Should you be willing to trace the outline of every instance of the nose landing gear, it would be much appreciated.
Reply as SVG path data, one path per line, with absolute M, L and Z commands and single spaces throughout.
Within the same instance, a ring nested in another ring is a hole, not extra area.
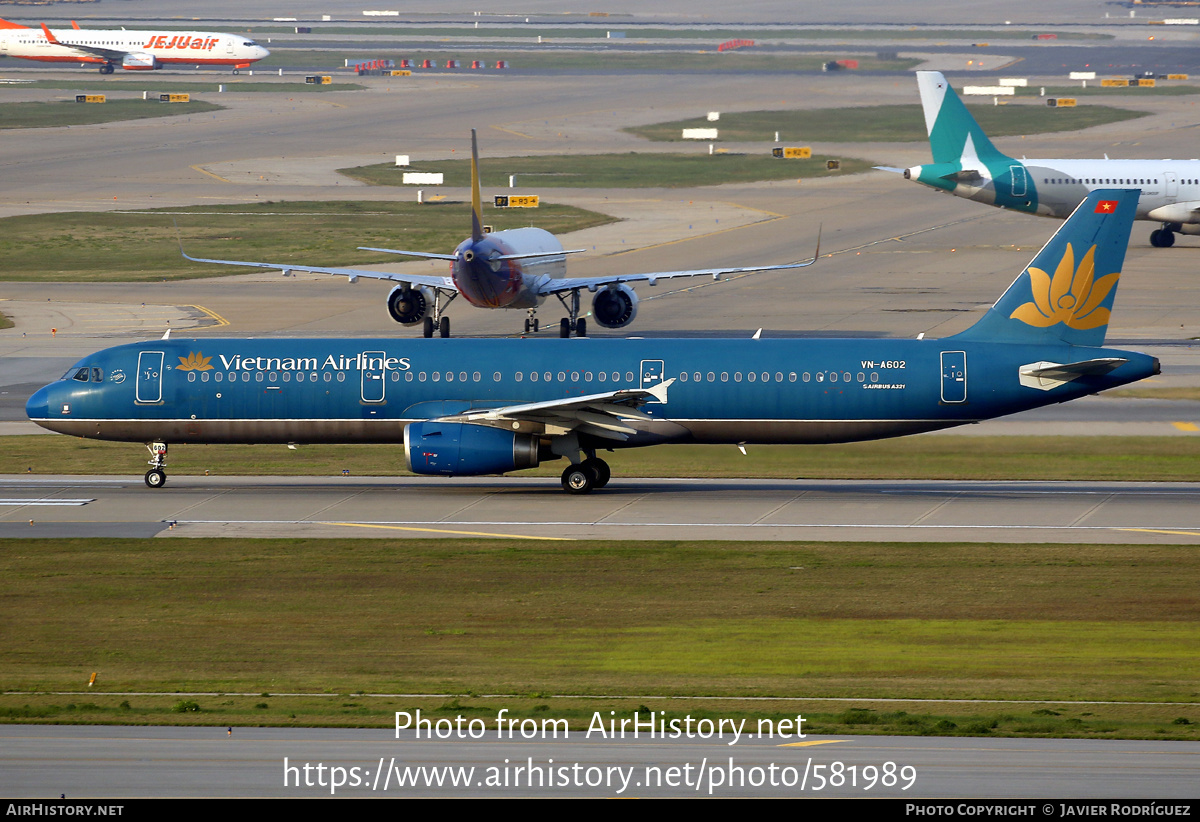
M 168 447 L 167 443 L 159 442 L 146 444 L 153 458 L 148 463 L 152 468 L 146 472 L 144 479 L 147 486 L 151 488 L 161 488 L 166 482 L 165 464 Z

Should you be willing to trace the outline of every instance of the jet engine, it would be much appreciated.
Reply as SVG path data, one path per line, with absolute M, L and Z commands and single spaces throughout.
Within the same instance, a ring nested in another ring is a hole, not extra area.
M 537 467 L 539 463 L 539 439 L 536 435 L 516 433 L 505 429 L 466 423 L 446 423 L 434 421 L 409 423 L 404 429 L 404 446 L 408 469 L 417 474 L 459 476 L 471 476 L 503 473 L 509 471 Z
M 622 328 L 633 322 L 637 313 L 638 298 L 636 292 L 627 285 L 621 284 L 614 287 L 605 288 L 597 292 L 593 300 L 593 317 L 598 324 L 606 328 Z
M 160 69 L 162 65 L 153 54 L 146 53 L 132 53 L 124 55 L 121 64 L 123 70 L 153 70 Z
M 390 316 L 397 322 L 407 326 L 420 324 L 427 314 L 434 300 L 434 295 L 426 288 L 413 288 L 406 286 L 398 286 L 389 293 L 387 300 L 387 306 Z

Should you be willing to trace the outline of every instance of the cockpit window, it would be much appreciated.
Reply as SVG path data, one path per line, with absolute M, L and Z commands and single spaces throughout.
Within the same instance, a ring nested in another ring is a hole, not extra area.
M 252 41 L 244 41 L 242 46 L 250 47 L 254 47 L 258 45 L 256 42 Z
M 90 367 L 82 367 L 75 371 L 73 378 L 74 380 L 84 382 L 89 381 L 90 377 Z
M 91 380 L 97 382 L 103 382 L 103 374 L 102 370 L 98 367 L 91 367 Z

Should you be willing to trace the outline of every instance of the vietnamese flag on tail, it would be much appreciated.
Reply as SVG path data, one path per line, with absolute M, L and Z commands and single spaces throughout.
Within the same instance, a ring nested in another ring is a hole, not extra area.
M 1100 200 L 1095 207 L 1094 213 L 1114 213 L 1119 203 L 1115 200 Z

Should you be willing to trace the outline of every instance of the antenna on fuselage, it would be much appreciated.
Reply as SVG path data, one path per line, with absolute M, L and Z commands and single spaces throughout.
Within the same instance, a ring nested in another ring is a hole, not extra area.
M 471 174 L 472 196 L 472 241 L 477 242 L 483 239 L 481 197 L 478 167 L 478 156 L 476 130 L 471 128 Z

